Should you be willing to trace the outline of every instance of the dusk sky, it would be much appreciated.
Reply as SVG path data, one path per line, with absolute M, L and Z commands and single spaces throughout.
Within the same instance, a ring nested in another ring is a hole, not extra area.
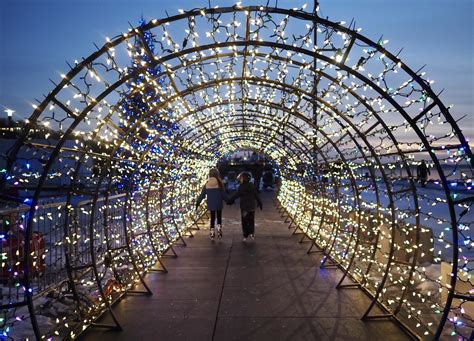
M 1 0 L 0 8 L 0 117 L 6 117 L 5 108 L 15 110 L 15 118 L 26 118 L 31 114 L 34 98 L 42 99 L 53 87 L 48 78 L 57 81 L 68 68 L 65 62 L 86 57 L 95 51 L 94 42 L 99 46 L 103 45 L 106 36 L 112 37 L 129 29 L 128 21 L 136 26 L 142 15 L 148 20 L 169 15 L 177 14 L 178 8 L 188 9 L 207 6 L 208 0 L 177 0 L 171 1 L 151 0 Z M 404 47 L 401 57 L 414 71 L 426 64 L 427 77 L 436 81 L 433 86 L 436 91 L 445 90 L 441 97 L 445 104 L 455 104 L 452 114 L 456 117 L 468 115 L 462 126 L 466 135 L 472 139 L 474 135 L 474 58 L 473 54 L 474 36 L 474 2 L 470 0 L 356 0 L 320 0 L 321 15 L 335 21 L 350 21 L 354 17 L 357 27 L 363 28 L 361 33 L 375 41 L 382 35 L 391 42 L 386 47 L 393 53 Z M 278 0 L 279 7 L 299 7 L 307 2 L 309 11 L 312 7 L 312 1 Z M 236 2 L 212 0 L 211 5 L 228 6 Z M 244 1 L 243 5 L 266 4 L 266 0 Z M 275 5 L 275 0 L 270 0 L 269 5 Z

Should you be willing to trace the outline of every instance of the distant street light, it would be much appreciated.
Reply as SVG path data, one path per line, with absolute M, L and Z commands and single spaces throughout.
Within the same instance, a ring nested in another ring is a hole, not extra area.
M 7 115 L 10 119 L 13 115 L 14 112 L 15 114 L 15 111 L 7 108 L 8 109 L 3 110 L 7 113 Z
M 13 122 L 12 118 L 13 114 L 15 111 L 7 108 L 7 109 L 3 110 L 7 113 L 8 121 L 8 126 L 10 129 L 10 131 L 13 126 Z

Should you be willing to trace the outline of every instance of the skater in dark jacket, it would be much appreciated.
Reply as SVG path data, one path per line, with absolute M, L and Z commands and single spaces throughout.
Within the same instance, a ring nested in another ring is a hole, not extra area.
M 242 225 L 243 235 L 243 241 L 246 241 L 248 237 L 254 239 L 255 224 L 254 222 L 255 216 L 255 212 L 257 205 L 262 209 L 262 203 L 259 197 L 257 190 L 254 185 L 250 181 L 250 175 L 245 172 L 239 175 L 240 185 L 237 191 L 231 196 L 229 200 L 229 204 L 231 204 L 236 200 L 234 199 L 240 198 L 240 204 Z
M 207 197 L 207 207 L 210 212 L 211 216 L 210 223 L 210 237 L 213 241 L 215 237 L 215 221 L 217 217 L 217 235 L 220 239 L 222 236 L 222 218 L 223 200 L 228 201 L 228 197 L 225 191 L 224 185 L 220 177 L 220 174 L 217 168 L 212 168 L 209 172 L 209 177 L 198 198 L 196 204 L 196 209 L 198 208 L 204 198 Z
M 428 175 L 430 175 L 430 171 L 425 161 L 423 159 L 420 164 L 417 168 L 417 173 L 418 181 L 420 181 L 422 187 L 426 187 L 426 186 Z

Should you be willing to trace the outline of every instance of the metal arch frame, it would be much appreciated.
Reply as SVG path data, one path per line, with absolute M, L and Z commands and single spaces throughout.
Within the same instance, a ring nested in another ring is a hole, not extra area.
M 457 233 L 456 216 L 453 205 L 453 201 L 450 197 L 450 190 L 447 184 L 447 180 L 441 168 L 441 166 L 437 158 L 434 154 L 428 141 L 425 136 L 411 118 L 399 104 L 389 96 L 387 96 L 383 90 L 366 77 L 345 66 L 340 64 L 335 64 L 345 71 L 355 76 L 368 84 L 386 100 L 404 117 L 416 133 L 418 137 L 428 151 L 441 179 L 441 181 L 447 199 L 451 217 L 451 226 L 453 233 L 453 244 L 457 245 Z M 294 51 L 311 55 L 312 54 L 316 57 L 325 61 L 325 62 L 332 63 L 331 59 L 316 53 L 309 53 L 305 49 L 287 46 L 283 44 L 253 41 L 249 44 L 256 46 L 260 46 L 277 47 L 283 49 L 294 50 Z M 450 284 L 453 289 L 449 291 L 446 306 L 450 307 L 454 294 L 454 290 L 457 276 L 451 276 L 451 282 Z M 444 309 L 442 320 L 435 334 L 436 338 L 440 336 L 446 320 L 449 309 Z M 228 45 L 235 46 L 247 46 L 249 42 L 234 42 L 230 43 L 213 45 L 216 47 L 224 47 Z M 457 259 L 458 255 L 457 248 L 453 248 L 453 273 L 457 273 Z M 428 88 L 433 95 L 434 93 L 423 82 L 419 81 L 421 78 L 412 72 L 412 76 L 422 85 L 424 89 Z M 461 141 L 461 145 L 468 146 L 460 130 L 458 136 Z M 447 111 L 442 113 L 449 120 L 454 121 Z M 459 130 L 456 124 L 450 124 L 454 130 Z M 382 282 L 385 283 L 388 273 L 386 272 Z M 469 156 L 471 153 L 469 147 L 466 152 Z M 436 96 L 431 98 L 439 101 Z M 382 284 L 379 291 L 381 292 Z M 472 163 L 474 161 L 471 156 Z
M 374 126 L 382 122 L 382 126 L 386 127 L 376 113 L 371 110 L 370 106 L 366 105 L 366 101 L 358 96 L 354 93 L 352 93 L 352 90 L 348 90 L 346 87 L 346 90 L 350 91 L 352 95 L 356 97 L 359 101 L 364 103 L 364 104 L 379 121 L 374 125 Z M 182 98 L 183 94 L 183 92 L 180 92 L 180 93 L 171 97 L 172 98 Z M 231 81 L 236 81 L 240 80 L 238 79 L 231 78 L 226 81 L 223 81 L 224 84 Z M 293 91 L 297 90 L 301 92 L 302 92 L 302 90 L 295 87 L 290 87 Z M 409 175 L 410 171 L 406 164 L 404 162 L 404 166 L 408 173 Z M 392 138 L 396 147 L 397 145 L 396 139 L 392 137 Z M 335 82 L 336 80 L 328 75 L 328 78 Z M 169 102 L 165 101 L 164 101 L 162 105 L 163 106 Z M 266 80 L 262 82 L 272 83 L 272 81 L 266 81 Z M 256 82 L 258 82 L 260 78 L 255 78 Z M 191 93 L 191 91 L 187 91 L 190 89 L 188 89 L 184 92 L 187 92 Z M 285 86 L 285 85 L 281 83 L 277 83 L 280 85 Z M 297 61 L 292 63 L 297 64 Z M 218 84 L 218 81 L 214 82 Z M 196 91 L 200 89 L 200 87 L 196 90 Z M 129 129 L 133 131 L 133 128 Z M 401 150 L 399 154 L 402 154 Z M 139 123 L 143 121 L 138 121 L 138 122 Z
M 150 23 L 139 29 L 137 28 L 130 34 L 138 34 L 143 31 L 187 17 L 203 15 L 201 13 L 208 14 L 225 13 L 239 11 L 261 12 L 285 14 L 298 18 L 312 21 L 327 26 L 332 27 L 349 34 L 384 53 L 391 59 L 401 63 L 399 59 L 391 54 L 389 52 L 363 36 L 352 30 L 305 12 L 292 10 L 288 10 L 277 8 L 250 6 L 245 7 L 241 6 L 236 6 L 227 8 L 211 9 L 205 8 L 187 12 L 186 13 Z M 76 75 L 76 74 L 99 56 L 103 54 L 110 48 L 118 45 L 130 37 L 125 33 L 124 35 L 106 44 L 99 50 L 79 64 L 64 77 L 65 78 L 47 97 L 42 104 L 49 102 L 48 98 L 53 98 L 55 93 L 64 87 L 70 81 L 67 81 Z M 417 82 L 426 90 L 428 90 L 434 100 L 439 102 L 438 105 L 442 104 L 434 93 L 422 82 Z M 30 121 L 33 121 L 44 109 L 45 105 L 40 105 L 34 112 Z M 400 64 L 408 74 L 411 74 L 416 81 L 422 79 L 403 64 Z M 463 137 L 461 132 L 451 117 L 451 121 L 453 128 L 459 130 L 457 135 Z M 155 65 L 171 58 L 161 58 L 155 61 Z M 184 54 L 194 52 L 195 49 L 188 49 Z M 241 45 L 240 42 L 232 42 L 231 45 Z M 16 154 L 14 150 L 11 154 Z M 447 109 L 444 114 L 448 113 Z M 319 55 L 315 54 L 319 59 Z M 330 60 L 329 63 L 334 64 Z
M 450 211 L 452 226 L 451 225 L 453 233 L 456 234 L 456 239 L 453 235 L 453 242 L 457 242 L 457 230 L 455 225 L 456 217 L 453 206 L 454 205 L 453 200 L 450 199 L 450 191 L 447 185 L 447 181 L 441 169 L 439 162 L 437 162 L 437 159 L 429 145 L 429 143 L 424 136 L 420 130 L 414 129 L 418 136 L 422 141 L 434 162 L 438 172 L 442 180 L 442 184 L 444 188 Z M 449 113 L 429 87 L 420 80 L 420 78 L 403 64 L 402 63 L 402 68 L 409 74 L 411 73 L 414 79 L 418 80 L 419 84 L 429 93 L 432 95 L 431 97 L 443 111 L 443 115 L 447 118 L 452 127 L 456 132 L 457 137 L 460 139 L 463 146 L 468 146 L 463 136 L 458 127 L 452 118 Z M 324 20 L 320 19 L 316 20 L 312 16 L 302 12 L 289 11 L 285 10 L 278 9 L 264 8 L 258 8 L 254 7 L 253 11 L 263 11 L 288 14 L 288 12 L 292 16 L 299 18 L 301 17 L 306 19 L 312 17 L 311 20 L 324 23 Z M 448 299 L 446 305 L 446 307 L 450 305 L 453 298 L 456 279 L 456 276 L 452 276 L 451 286 L 454 290 L 449 291 Z M 453 272 L 456 272 L 457 263 L 457 252 L 456 248 L 453 248 Z M 15 147 L 14 152 L 9 156 L 14 156 L 19 149 L 25 138 L 27 134 L 27 130 L 19 143 L 20 144 Z M 41 181 L 37 191 L 33 202 L 36 203 L 38 197 L 37 195 L 41 189 L 42 185 L 44 182 L 44 175 Z M 217 13 L 231 12 L 236 11 L 241 9 L 235 7 L 225 10 L 220 9 Z M 396 58 L 383 49 L 377 46 L 374 46 L 380 51 L 384 51 L 385 54 L 391 58 L 396 59 Z M 445 309 L 443 315 L 443 321 L 447 320 L 446 319 L 447 315 L 449 309 Z M 27 294 L 27 299 L 30 310 L 31 308 L 30 303 L 31 299 L 30 295 Z M 31 233 L 31 224 L 29 223 L 27 228 L 27 232 Z M 39 117 L 41 105 L 36 112 L 32 116 L 33 117 L 36 113 Z M 27 283 L 29 283 L 28 276 L 28 271 L 26 271 L 25 276 Z M 183 18 L 191 16 L 190 11 L 189 13 L 183 14 Z M 438 327 L 437 335 L 441 334 L 442 327 L 441 325 L 439 329 Z M 32 218 L 34 210 L 32 209 L 30 213 L 30 223 Z M 45 169 L 43 175 L 47 172 L 48 165 L 50 168 L 51 166 L 50 162 Z M 28 253 L 28 246 L 25 247 L 25 255 L 29 254 Z M 214 13 L 214 10 L 206 10 L 206 13 Z M 56 148 L 56 157 L 59 153 L 60 149 Z M 471 155 L 469 148 L 466 152 L 469 155 Z M 369 40 L 371 47 L 375 44 Z M 179 16 L 175 16 L 176 20 L 180 20 Z M 346 30 L 351 32 L 349 33 L 354 35 L 354 31 Z M 82 121 L 78 116 L 77 121 L 78 122 Z M 87 59 L 93 60 L 92 55 Z M 66 79 L 61 83 L 67 84 Z M 251 7 L 245 7 L 248 9 L 252 11 Z M 87 65 L 84 60 L 83 67 Z M 58 91 L 63 87 L 58 86 Z M 52 153 L 51 159 L 55 159 L 53 158 L 54 153 Z M 100 56 L 100 54 L 95 53 L 94 55 Z M 403 153 L 399 153 L 398 155 L 403 156 Z M 359 37 L 355 38 L 365 41 Z M 74 124 L 72 124 L 71 126 L 74 130 Z M 340 29 L 339 25 L 335 25 Z M 236 45 L 235 41 L 232 45 Z M 399 112 L 403 114 L 403 110 Z M 123 38 L 124 41 L 127 38 Z M 68 131 L 72 131 L 70 128 Z M 393 102 L 392 104 L 396 107 Z M 165 22 L 166 20 L 162 21 Z M 54 96 L 50 97 L 53 98 Z M 317 56 L 319 58 L 321 57 Z
M 133 260 L 133 250 L 129 250 L 129 253 L 132 260 L 132 263 L 134 263 Z M 128 229 L 124 227 L 124 230 L 126 234 L 127 239 L 129 238 L 128 235 Z M 98 192 L 101 181 L 99 180 L 98 182 L 96 194 Z M 131 244 L 130 243 L 130 241 L 128 239 L 127 245 Z M 130 198 L 127 198 L 127 202 L 130 202 Z M 97 280 L 99 287 L 100 285 L 100 283 L 98 279 Z M 138 275 L 139 273 L 137 269 L 136 269 L 135 269 Z M 139 275 L 140 280 L 142 280 L 142 277 Z M 124 225 L 126 220 L 124 217 Z M 118 323 L 116 320 L 115 322 L 118 324 Z M 142 154 L 145 155 L 146 153 Z M 146 285 L 144 284 L 145 286 L 146 289 Z M 92 248 L 91 248 L 92 250 L 94 249 Z M 141 282 L 144 283 L 143 281 Z M 150 145 L 152 145 L 151 143 Z M 113 153 L 112 155 L 114 155 Z M 92 222 L 92 219 L 91 220 Z
M 221 82 L 225 84 L 229 84 L 231 82 L 242 80 L 233 78 L 231 79 L 224 79 L 213 82 L 209 82 L 211 83 L 215 83 L 216 84 Z M 202 85 L 196 90 L 187 89 L 185 90 L 191 93 L 191 92 L 200 90 L 205 86 L 209 86 L 213 85 L 207 83 L 203 85 Z M 257 82 L 261 80 L 265 83 L 276 83 L 276 82 L 255 78 L 257 79 L 250 79 L 253 81 Z M 296 90 L 300 91 L 302 90 L 295 87 L 288 86 L 289 85 L 279 83 L 279 85 L 283 86 L 287 86 L 289 87 L 293 89 L 291 90 Z M 172 97 L 176 98 L 183 97 L 183 93 L 180 93 Z M 323 102 L 326 106 L 331 107 L 327 102 Z M 376 155 L 376 153 L 372 152 L 372 155 Z M 369 144 L 365 141 L 368 146 L 370 146 L 370 144 Z M 162 104 L 164 105 L 167 103 L 165 102 Z M 357 129 L 356 132 L 360 134 Z M 365 155 L 363 152 L 360 154 Z M 200 109 L 197 111 L 201 111 L 201 107 Z M 356 128 L 353 126 L 352 124 L 352 128 Z M 389 188 L 388 185 L 387 188 Z M 413 196 L 416 197 L 416 196 L 417 195 Z M 416 257 L 413 258 L 416 259 Z M 419 225 L 418 223 L 417 226 Z
M 294 126 L 291 123 L 287 122 L 285 123 L 297 132 L 305 139 L 311 144 L 311 143 L 306 135 L 299 128 Z M 326 158 L 324 154 L 320 155 L 329 167 L 329 165 L 328 161 Z M 309 149 L 302 146 L 300 150 L 304 150 L 309 153 Z M 291 143 L 294 143 L 290 135 L 286 137 L 289 138 Z M 334 187 L 338 189 L 338 185 L 337 182 L 334 182 Z M 259 116 L 254 114 L 255 117 L 259 117 L 264 118 L 262 117 L 269 118 L 264 115 L 263 116 Z M 241 136 L 236 136 L 237 140 L 241 139 Z M 234 115 L 237 117 L 241 117 L 244 115 L 240 114 L 242 115 Z M 255 142 L 259 142 L 263 140 L 256 139 Z M 208 123 L 210 121 L 205 122 L 201 123 L 201 125 Z M 356 180 L 352 179 L 352 183 Z M 258 125 L 252 124 L 253 126 L 257 126 Z M 333 141 L 331 143 L 335 145 Z M 281 146 L 284 147 L 283 143 Z M 215 103 L 218 104 L 222 104 L 220 103 Z M 272 140 L 275 141 L 275 139 Z
M 304 137 L 311 143 L 307 138 L 302 131 L 298 129 L 299 134 Z M 367 160 L 367 159 L 365 155 L 360 147 L 360 145 L 357 145 L 359 150 L 361 150 L 361 152 L 364 158 Z M 252 114 L 252 117 L 257 117 L 259 118 L 263 116 L 256 115 L 254 111 Z M 239 115 L 234 115 L 230 117 L 241 117 L 245 115 L 241 114 Z M 285 124 L 291 127 L 292 125 L 291 123 L 287 122 Z M 317 127 L 313 126 L 309 128 L 312 128 L 318 130 L 319 130 Z M 252 112 L 251 110 L 245 109 L 246 112 Z M 263 102 L 261 103 L 258 104 L 260 105 L 265 105 Z M 326 165 L 329 165 L 327 159 L 326 161 Z M 211 121 L 207 121 L 207 122 L 201 124 L 205 124 Z M 359 217 L 360 215 L 360 206 L 359 208 Z M 355 192 L 356 192 L 359 193 L 358 192 L 357 188 Z M 182 136 L 184 137 L 187 135 L 186 134 Z M 290 138 L 288 135 L 286 138 Z M 358 193 L 356 196 L 357 197 L 358 197 Z M 202 133 L 201 137 L 203 135 Z M 264 117 L 267 118 L 269 117 Z M 196 128 L 198 127 L 197 125 Z M 201 136 L 197 137 L 198 138 Z
M 351 182 L 352 186 L 355 191 L 357 199 L 359 196 L 358 188 L 355 183 L 355 179 L 351 178 Z M 357 205 L 358 211 L 358 215 L 359 227 L 360 225 L 361 213 L 361 209 L 360 200 L 359 198 L 359 204 Z M 341 279 L 340 283 L 343 283 L 342 282 L 344 278 L 347 274 L 349 270 L 350 266 L 346 268 L 344 268 L 344 275 Z M 337 231 L 336 233 L 332 233 L 334 236 L 333 241 L 331 244 L 331 250 L 334 245 L 337 235 Z M 325 251 L 326 255 L 329 256 L 331 252 L 330 251 Z M 299 132 L 300 134 L 307 139 L 307 135 L 306 137 L 300 130 Z M 235 116 L 230 116 L 233 117 L 240 117 L 244 115 L 233 115 Z M 253 114 L 254 117 L 258 117 L 260 118 L 261 116 Z M 355 251 L 354 252 L 352 257 L 352 261 L 354 259 Z M 200 123 L 203 124 L 208 123 L 211 121 L 207 121 L 204 123 Z M 336 183 L 334 185 L 336 189 L 338 187 Z M 318 130 L 317 126 L 312 128 Z M 360 146 L 358 143 L 357 145 L 360 150 Z M 290 138 L 290 142 L 291 142 L 291 138 L 289 136 L 286 138 Z M 357 242 L 358 244 L 358 240 L 359 236 L 357 236 Z M 372 179 L 375 183 L 374 176 Z M 287 125 L 289 125 L 289 122 L 286 122 Z M 376 298 L 374 298 L 373 301 L 376 301 Z M 372 306 L 368 309 L 369 312 Z M 185 134 L 182 136 L 184 137 L 187 135 Z M 259 103 L 263 105 L 265 104 L 263 103 Z M 196 137 L 197 140 L 200 137 Z M 377 201 L 378 199 L 378 193 L 377 195 Z M 351 240 L 353 234 L 351 234 Z M 328 166 L 327 159 L 326 161 L 326 162 Z M 323 153 L 323 158 L 325 158 Z M 343 157 L 342 153 L 340 155 Z M 390 309 L 386 308 L 384 308 L 388 310 Z M 220 104 L 222 103 L 218 103 L 216 104 Z M 366 155 L 364 154 L 362 153 L 362 155 Z M 378 161 L 379 163 L 380 165 L 380 161 Z M 374 171 L 371 169 L 370 167 L 371 171 Z M 194 127 L 197 128 L 198 126 Z M 309 139 L 308 142 L 310 142 Z M 336 146 L 335 143 L 334 146 Z M 305 151 L 308 152 L 308 150 Z M 416 259 L 416 257 L 413 258 Z
M 414 257 L 414 261 L 416 258 L 417 257 Z M 416 198 L 416 196 L 413 197 Z M 398 307 L 397 310 L 399 309 Z M 416 199 L 415 198 L 415 200 L 416 200 Z M 409 279 L 408 278 L 408 280 L 409 280 Z
M 380 168 L 383 174 L 384 181 L 389 192 L 389 196 L 391 204 L 390 205 L 392 212 L 391 216 L 392 218 L 392 234 L 391 238 L 394 239 L 394 235 L 396 226 L 395 222 L 394 202 L 392 198 L 393 196 L 388 185 L 388 181 L 383 168 Z M 381 165 L 381 163 L 378 159 L 377 155 L 370 146 L 368 142 L 353 124 L 340 113 L 337 113 L 342 116 L 346 121 L 359 135 L 364 141 L 371 151 L 372 153 L 372 157 L 376 157 L 378 165 Z M 364 316 L 364 318 L 368 316 L 368 314 L 377 301 L 378 296 L 382 290 L 384 286 L 384 282 L 388 274 L 388 269 L 385 273 L 386 275 L 384 280 L 380 285 L 374 298 L 371 305 Z M 406 282 L 409 282 L 414 270 L 414 266 L 416 265 L 416 261 L 417 257 L 415 252 L 413 259 L 409 277 Z M 387 270 L 391 265 L 394 251 L 392 242 L 392 248 L 390 252 L 389 260 L 387 263 Z M 418 207 L 416 197 L 416 192 L 412 178 L 410 181 L 412 186 L 412 190 L 414 193 L 415 207 Z M 319 102 L 320 101 L 330 108 L 333 108 L 328 103 L 318 98 Z M 211 86 L 206 83 L 200 85 L 198 89 L 202 89 L 205 86 Z M 416 226 L 419 231 L 419 218 L 417 215 L 417 221 Z M 226 84 L 232 79 L 225 79 L 221 81 Z M 195 111 L 201 111 L 205 108 L 201 107 Z M 400 306 L 395 310 L 395 314 L 397 313 L 400 307 Z M 293 90 L 297 90 L 296 88 L 288 86 Z M 408 173 L 410 172 L 408 167 L 406 167 Z M 180 93 L 177 97 L 183 96 Z M 264 105 L 266 103 L 258 103 Z M 239 82 L 239 79 L 234 80 Z M 351 136 L 354 142 L 354 137 Z M 362 154 L 365 159 L 363 151 Z M 347 273 L 349 269 L 344 272 Z M 217 82 L 210 82 L 213 83 L 219 83 Z M 272 83 L 271 81 L 267 83 Z M 278 84 L 283 86 L 283 84 Z M 297 117 L 301 119 L 298 115 Z M 335 240 L 333 240 L 334 245 Z M 406 287 L 405 291 L 408 289 Z
M 370 110 L 372 114 L 376 114 L 369 108 L 370 107 L 366 105 L 365 100 L 361 99 L 357 95 L 347 88 L 345 88 L 346 90 L 352 92 L 350 93 L 360 101 L 365 103 L 363 104 Z M 336 82 L 338 81 L 334 79 L 329 76 L 327 78 L 331 79 L 332 81 Z M 171 97 L 180 98 L 180 96 L 175 96 L 177 95 Z M 293 61 L 292 62 L 292 63 L 297 64 L 297 62 Z M 263 80 L 263 82 L 266 82 L 266 80 Z M 165 74 L 166 73 L 162 73 L 161 75 Z M 379 124 L 377 121 L 376 125 Z M 379 119 L 378 116 L 377 117 L 376 115 L 377 119 Z M 381 123 L 383 123 L 382 120 Z M 340 85 L 343 86 L 345 85 Z M 163 102 L 166 103 L 168 102 Z M 138 121 L 141 122 L 143 121 Z M 146 117 L 148 117 L 147 115 Z M 370 128 L 369 130 L 371 130 Z

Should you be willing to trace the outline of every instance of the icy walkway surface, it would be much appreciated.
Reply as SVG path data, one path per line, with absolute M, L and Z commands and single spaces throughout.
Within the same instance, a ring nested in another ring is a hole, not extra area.
M 120 332 L 92 328 L 82 336 L 82 340 L 286 340 L 402 340 L 409 339 L 392 321 L 361 322 L 360 318 L 371 301 L 358 289 L 335 289 L 336 284 L 342 273 L 334 269 L 319 270 L 321 256 L 317 254 L 307 255 L 308 243 L 299 243 L 301 236 L 292 236 L 287 224 L 281 219 L 272 202 L 273 193 L 266 193 L 262 195 L 265 209 L 256 213 L 256 241 L 242 242 L 238 204 L 225 207 L 223 214 L 224 237 L 213 243 L 208 239 L 207 225 L 195 233 L 195 238 L 186 238 L 187 247 L 175 246 L 179 258 L 165 258 L 164 262 L 170 272 L 166 274 L 151 273 L 146 276 L 146 280 L 154 294 L 150 296 L 129 295 L 113 308 L 124 330 Z M 106 315 L 102 322 L 107 322 L 111 319 Z M 380 312 L 373 308 L 372 314 Z

